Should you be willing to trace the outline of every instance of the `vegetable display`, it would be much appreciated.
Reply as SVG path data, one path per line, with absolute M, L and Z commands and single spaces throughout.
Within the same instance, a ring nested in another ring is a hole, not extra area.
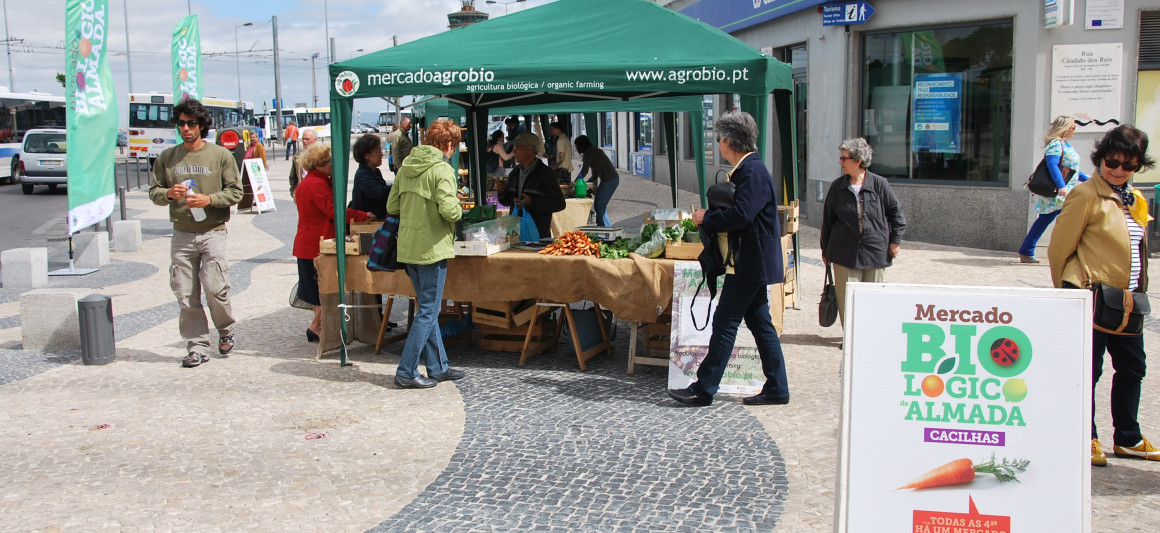
M 977 474 L 993 474 L 1001 482 L 1019 481 L 1017 477 L 1017 472 L 1025 472 L 1031 461 L 1020 459 L 1009 460 L 1004 458 L 1001 462 L 997 462 L 993 453 L 991 459 L 986 462 L 974 465 L 970 459 L 964 458 L 955 460 L 929 471 L 896 490 L 912 489 L 918 490 L 965 483 L 973 480 Z
M 681 222 L 681 227 L 684 232 L 683 241 L 693 243 L 700 242 L 699 231 L 699 227 L 694 223 L 692 219 L 683 219 Z
M 571 231 L 564 234 L 543 249 L 538 252 L 540 254 L 561 256 L 566 255 L 600 255 L 600 250 L 599 245 L 592 242 L 588 235 L 580 231 Z
M 630 240 L 619 238 L 610 243 L 606 242 L 599 243 L 599 257 L 602 259 L 618 259 L 627 258 L 630 252 L 634 249 L 629 247 Z

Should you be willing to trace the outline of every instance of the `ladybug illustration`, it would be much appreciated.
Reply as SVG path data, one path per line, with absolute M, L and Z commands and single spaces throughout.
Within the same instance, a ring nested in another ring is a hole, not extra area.
M 998 364 L 1002 366 L 1011 366 L 1019 359 L 1020 353 L 1018 345 L 1012 340 L 1008 338 L 1002 338 L 997 340 L 991 345 L 990 354 L 993 360 Z

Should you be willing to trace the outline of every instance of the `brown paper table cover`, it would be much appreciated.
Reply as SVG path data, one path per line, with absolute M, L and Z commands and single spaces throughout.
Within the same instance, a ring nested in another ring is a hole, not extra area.
M 514 301 L 532 298 L 542 298 L 553 302 L 570 303 L 585 300 L 593 301 L 610 310 L 620 319 L 637 322 L 655 322 L 658 316 L 671 305 L 674 260 L 650 259 L 634 254 L 626 259 L 611 260 L 585 256 L 552 256 L 516 250 L 510 250 L 489 256 L 461 256 L 450 259 L 443 298 L 458 301 Z M 414 296 L 410 280 L 403 270 L 390 273 L 369 271 L 365 268 L 366 256 L 346 256 L 346 290 L 365 293 Z M 322 255 L 314 261 L 318 270 L 320 293 L 337 294 L 337 255 Z

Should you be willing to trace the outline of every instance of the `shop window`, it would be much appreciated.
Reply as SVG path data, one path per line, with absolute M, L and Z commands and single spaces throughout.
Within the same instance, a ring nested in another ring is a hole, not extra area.
M 614 135 L 613 126 L 614 124 L 613 113 L 608 112 L 606 113 L 601 113 L 599 117 L 600 121 L 601 135 L 601 144 L 605 147 L 613 147 Z
M 865 34 L 863 44 L 862 134 L 874 149 L 870 170 L 887 178 L 947 182 L 974 182 L 1007 184 L 1009 173 L 1012 86 L 1013 24 L 1007 20 L 966 25 L 942 26 L 896 32 Z
M 651 151 L 653 148 L 653 137 L 654 135 L 653 114 L 648 111 L 643 113 L 634 113 L 636 129 L 636 140 L 635 138 L 636 151 Z

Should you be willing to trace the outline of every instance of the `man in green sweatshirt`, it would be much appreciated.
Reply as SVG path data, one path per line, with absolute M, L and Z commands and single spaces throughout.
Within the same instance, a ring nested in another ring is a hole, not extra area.
M 198 100 L 188 99 L 174 106 L 172 117 L 183 143 L 164 151 L 157 159 L 149 192 L 150 199 L 157 205 L 168 206 L 172 225 L 170 283 L 179 303 L 179 331 L 187 346 L 188 355 L 181 361 L 184 367 L 195 367 L 209 360 L 210 347 L 207 318 L 203 309 L 201 295 L 203 288 L 212 319 L 219 335 L 218 352 L 225 357 L 234 347 L 233 329 L 235 324 L 228 295 L 227 233 L 225 223 L 230 219 L 230 206 L 237 204 L 243 196 L 237 164 L 228 150 L 206 141 L 205 136 L 213 124 L 209 112 Z

